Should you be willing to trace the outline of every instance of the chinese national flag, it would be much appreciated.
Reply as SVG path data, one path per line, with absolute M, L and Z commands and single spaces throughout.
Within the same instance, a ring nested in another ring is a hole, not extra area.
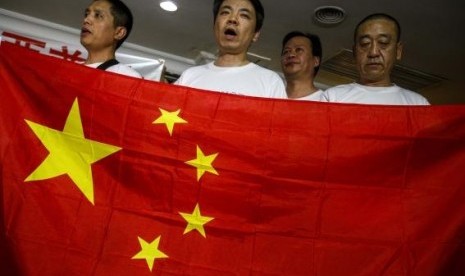
M 0 275 L 417 275 L 465 275 L 465 106 L 371 106 L 317 103 L 264 99 L 217 93 L 132 78 L 101 71 L 39 54 L 4 42 L 0 47 L 0 258 Z

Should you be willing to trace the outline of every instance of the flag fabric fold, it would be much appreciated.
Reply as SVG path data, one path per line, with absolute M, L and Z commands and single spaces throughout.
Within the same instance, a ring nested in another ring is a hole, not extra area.
M 465 275 L 465 109 L 463 105 L 435 106 L 379 106 L 302 102 L 256 98 L 212 92 L 127 77 L 97 70 L 40 54 L 4 42 L 0 46 L 0 197 L 1 203 L 0 274 L 47 275 Z

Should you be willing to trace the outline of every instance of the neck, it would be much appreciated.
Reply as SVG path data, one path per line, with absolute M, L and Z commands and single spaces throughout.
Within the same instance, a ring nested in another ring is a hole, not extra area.
M 299 98 L 307 96 L 317 91 L 318 89 L 314 86 L 313 82 L 314 81 L 309 79 L 304 81 L 300 80 L 286 80 L 286 91 L 288 98 Z
M 95 63 L 104 62 L 108 60 L 116 58 L 115 57 L 115 53 L 114 51 L 110 51 L 106 50 L 108 51 L 100 51 L 98 52 L 94 51 L 90 51 L 88 52 L 88 56 L 85 62 L 85 64 L 91 64 Z
M 390 79 L 380 80 L 374 80 L 360 79 L 356 82 L 362 85 L 368 86 L 379 87 L 388 87 L 393 85 L 393 84 Z
M 247 58 L 246 53 L 234 54 L 221 54 L 220 52 L 220 54 L 214 63 L 216 66 L 225 67 L 233 67 L 242 66 L 247 64 L 251 62 L 247 60 Z

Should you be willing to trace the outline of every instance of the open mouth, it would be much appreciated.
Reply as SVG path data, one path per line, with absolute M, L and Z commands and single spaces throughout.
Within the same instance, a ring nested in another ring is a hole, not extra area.
M 237 36 L 237 32 L 233 29 L 230 28 L 226 29 L 224 33 L 227 36 L 225 37 L 232 38 Z
M 84 35 L 92 33 L 88 30 L 88 29 L 83 27 L 81 30 L 81 35 Z

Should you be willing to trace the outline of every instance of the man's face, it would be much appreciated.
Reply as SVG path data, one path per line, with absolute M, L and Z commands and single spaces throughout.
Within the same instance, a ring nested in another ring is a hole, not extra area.
M 355 40 L 354 51 L 356 62 L 361 84 L 376 86 L 387 86 L 391 85 L 390 75 L 396 60 L 400 60 L 402 52 L 402 47 L 401 43 L 397 41 L 397 35 L 395 23 L 385 19 L 375 19 L 363 23 L 359 28 Z
M 281 57 L 281 64 L 282 70 L 287 80 L 291 79 L 304 78 L 309 78 L 313 79 L 315 67 L 319 65 L 320 61 L 319 58 L 313 56 L 312 51 L 312 47 L 311 42 L 308 38 L 301 36 L 296 36 L 287 41 L 284 46 L 283 51 Z
M 251 43 L 257 39 L 258 40 L 259 32 L 255 32 L 256 20 L 256 14 L 253 6 L 249 0 L 225 0 L 221 5 L 214 24 L 214 28 L 215 38 L 220 51 L 220 53 L 226 53 L 235 54 L 246 53 Z
M 111 6 L 107 1 L 101 0 L 95 1 L 86 9 L 82 26 L 80 40 L 82 45 L 88 50 L 96 50 L 111 47 L 115 44 L 115 41 L 119 38 L 119 34 L 121 27 L 114 27 L 114 18 L 112 15 L 110 10 Z

